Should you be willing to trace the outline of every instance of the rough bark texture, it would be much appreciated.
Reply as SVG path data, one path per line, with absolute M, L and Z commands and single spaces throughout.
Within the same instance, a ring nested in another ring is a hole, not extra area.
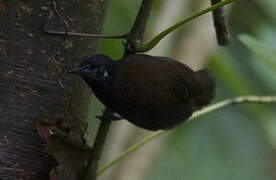
M 71 66 L 77 64 L 81 60 L 84 55 L 95 52 L 96 40 L 73 39 L 69 39 L 64 42 L 64 37 L 57 37 L 48 35 L 44 33 L 42 27 L 46 20 L 49 14 L 50 0 L 31 0 L 27 1 L 7 0 L 0 0 L 0 124 L 0 177 L 5 180 L 26 179 L 37 179 L 41 180 L 48 179 L 78 179 L 81 173 L 86 154 L 89 150 L 85 145 L 81 134 L 82 130 L 81 122 L 69 113 L 68 102 L 68 97 L 57 82 L 60 71 L 56 65 L 49 59 L 50 48 L 55 42 L 59 46 L 53 50 L 59 59 L 63 59 L 66 66 Z M 58 9 L 67 20 L 72 31 L 94 33 L 99 32 L 104 16 L 104 9 L 107 1 L 99 0 L 67 0 L 65 1 L 57 1 Z M 73 108 L 76 113 L 85 113 L 85 108 L 87 104 L 85 86 L 77 82 L 80 79 L 67 76 L 64 84 L 70 89 L 74 91 L 74 99 L 77 99 L 78 108 Z M 63 25 L 57 18 L 53 18 L 47 27 L 57 30 L 63 30 Z M 62 139 L 51 134 L 53 127 L 57 127 L 57 121 L 59 127 L 61 127 L 66 136 Z M 74 169 L 78 166 L 79 170 Z M 64 168 L 64 164 L 68 166 Z

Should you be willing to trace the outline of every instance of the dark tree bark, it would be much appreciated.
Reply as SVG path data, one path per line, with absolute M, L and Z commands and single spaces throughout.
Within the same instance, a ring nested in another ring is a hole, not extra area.
M 48 179 L 79 179 L 84 167 L 84 162 L 90 150 L 86 146 L 82 136 L 83 129 L 82 122 L 71 113 L 68 107 L 69 97 L 57 82 L 60 72 L 59 67 L 50 59 L 50 49 L 55 42 L 58 46 L 52 49 L 58 59 L 63 59 L 65 66 L 74 66 L 87 54 L 95 52 L 96 46 L 96 39 L 88 40 L 77 38 L 69 38 L 64 43 L 64 37 L 51 36 L 43 32 L 43 25 L 49 15 L 51 0 L 31 0 L 27 1 L 9 0 L 0 0 L 0 123 L 0 179 L 8 180 L 23 179 L 37 179 L 41 180 Z M 96 33 L 100 31 L 104 16 L 104 10 L 106 6 L 106 1 L 100 0 L 66 0 L 57 2 L 58 10 L 68 21 L 71 31 L 91 33 Z M 83 84 L 76 81 L 80 79 L 66 75 L 64 85 L 74 92 L 74 103 L 78 106 L 72 110 L 78 114 L 85 114 L 87 105 L 87 93 Z M 55 16 L 46 27 L 57 30 L 64 30 L 62 22 Z M 55 131 L 56 128 L 62 132 Z

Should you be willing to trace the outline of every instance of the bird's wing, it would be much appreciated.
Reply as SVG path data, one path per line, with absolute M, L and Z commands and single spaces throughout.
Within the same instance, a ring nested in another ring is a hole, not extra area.
M 188 101 L 191 97 L 195 96 L 200 93 L 201 89 L 201 85 L 197 78 L 196 73 L 192 69 L 187 66 L 172 59 L 165 57 L 158 57 L 146 55 L 137 55 L 133 54 L 135 55 L 130 55 L 124 60 L 125 64 L 124 69 L 125 72 L 124 77 L 129 80 L 123 80 L 124 88 L 122 89 L 130 89 L 129 91 L 130 98 L 134 99 L 134 98 L 138 97 L 137 102 L 141 103 L 141 97 L 147 99 L 147 102 L 143 102 L 149 104 L 149 98 L 153 100 L 159 98 L 161 102 L 174 102 L 179 101 L 176 99 L 181 99 L 181 101 Z

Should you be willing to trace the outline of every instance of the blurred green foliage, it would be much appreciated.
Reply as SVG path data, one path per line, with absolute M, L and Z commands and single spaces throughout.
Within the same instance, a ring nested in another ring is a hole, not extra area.
M 265 44 L 250 36 L 246 35 L 241 35 L 240 38 L 241 41 L 257 56 L 259 60 L 264 63 L 267 67 L 268 68 L 273 71 L 276 72 L 276 63 L 275 58 L 276 60 L 276 49 L 273 48 L 268 45 Z M 272 74 L 272 76 L 276 76 L 276 73 L 274 74 Z
M 274 149 L 276 144 L 276 116 L 275 105 L 239 105 L 225 108 L 196 120 L 189 123 L 185 123 L 174 130 L 164 144 L 160 147 L 161 151 L 155 158 L 151 160 L 151 167 L 147 172 L 144 179 L 149 180 L 267 180 L 276 179 L 276 170 L 273 166 Z M 235 96 L 250 94 L 258 94 L 262 95 L 271 94 L 276 94 L 276 1 L 270 0 L 244 0 L 238 2 L 233 6 L 230 12 L 230 26 L 232 41 L 229 47 L 216 49 L 210 53 L 206 60 L 209 62 L 208 68 L 212 71 L 217 81 L 217 94 L 216 101 Z M 133 22 L 141 1 L 117 0 L 112 0 L 109 8 L 104 27 L 104 33 L 115 34 L 121 34 L 127 32 L 131 26 Z M 101 47 L 99 51 L 117 59 L 121 57 L 123 48 L 121 40 L 101 40 Z M 165 1 L 156 0 L 154 12 L 158 12 L 162 5 Z M 100 112 L 101 107 L 94 104 L 94 111 L 90 113 L 93 116 Z M 159 21 L 158 16 L 154 13 L 155 21 Z M 241 41 L 237 38 L 241 34 L 246 34 L 240 37 Z M 189 1 L 196 4 L 199 1 Z

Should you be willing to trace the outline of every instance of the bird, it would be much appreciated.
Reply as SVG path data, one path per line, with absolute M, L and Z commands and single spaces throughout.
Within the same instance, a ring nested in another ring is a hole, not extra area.
M 101 54 L 94 55 L 85 57 L 78 68 L 72 69 L 67 72 L 72 73 L 76 73 L 81 76 L 86 83 L 93 91 L 95 95 L 105 106 L 118 114 L 123 118 L 137 126 L 144 129 L 153 131 L 160 130 L 169 130 L 188 119 L 192 115 L 194 111 L 209 103 L 215 97 L 215 81 L 207 69 L 195 71 L 188 66 L 171 58 L 167 57 L 152 56 L 144 54 L 131 54 L 119 60 L 113 60 L 108 56 Z

